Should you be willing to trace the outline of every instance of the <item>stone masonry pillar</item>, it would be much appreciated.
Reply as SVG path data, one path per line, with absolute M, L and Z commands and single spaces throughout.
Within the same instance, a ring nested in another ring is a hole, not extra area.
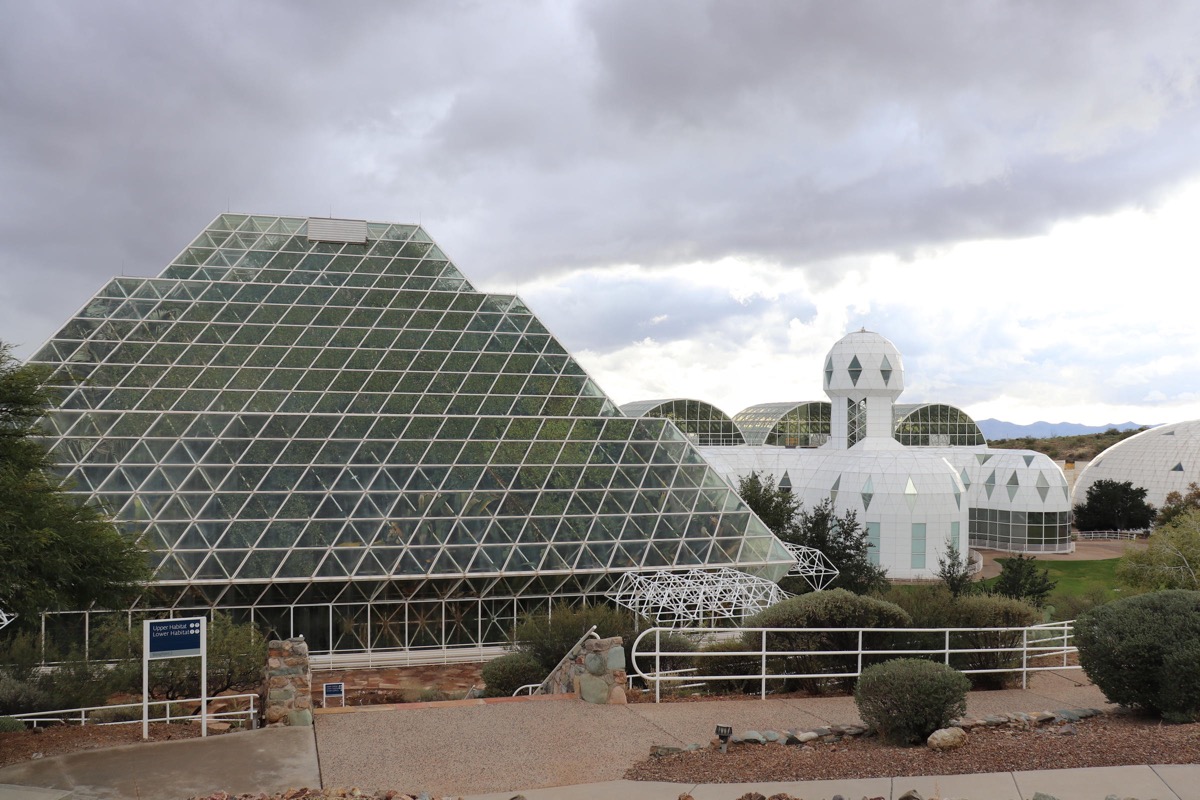
M 265 671 L 264 717 L 267 725 L 311 726 L 313 722 L 311 695 L 312 678 L 307 645 L 302 636 L 283 640 L 273 640 L 268 643 L 268 659 Z

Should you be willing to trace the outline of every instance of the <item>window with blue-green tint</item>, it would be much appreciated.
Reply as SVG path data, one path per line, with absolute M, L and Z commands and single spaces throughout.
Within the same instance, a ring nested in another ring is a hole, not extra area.
M 926 565 L 926 523 L 913 523 L 911 540 L 912 544 L 911 549 L 911 560 L 910 567 L 914 569 L 923 569 Z
M 867 553 L 868 559 L 871 564 L 878 565 L 880 561 L 881 531 L 880 522 L 866 522 L 867 537 L 869 546 Z

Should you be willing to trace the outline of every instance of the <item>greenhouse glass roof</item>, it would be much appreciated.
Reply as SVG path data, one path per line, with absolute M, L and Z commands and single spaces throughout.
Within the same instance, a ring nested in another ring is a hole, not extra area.
M 225 214 L 208 226 L 157 278 L 114 278 L 31 359 L 50 368 L 61 398 L 47 424 L 52 456 L 77 493 L 99 500 L 152 550 L 157 588 L 164 594 L 193 592 L 211 604 L 325 600 L 336 594 L 313 586 L 370 582 L 370 593 L 408 594 L 419 584 L 448 580 L 477 594 L 513 592 L 508 576 L 556 575 L 590 587 L 616 572 L 657 568 L 734 567 L 777 580 L 794 560 L 675 427 L 657 418 L 627 419 L 518 297 L 478 292 L 419 226 Z

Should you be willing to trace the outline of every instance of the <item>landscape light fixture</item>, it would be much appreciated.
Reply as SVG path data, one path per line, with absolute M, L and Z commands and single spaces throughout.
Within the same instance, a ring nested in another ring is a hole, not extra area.
M 721 752 L 726 753 L 729 740 L 732 735 L 732 726 L 722 725 L 717 725 L 715 730 L 716 736 L 721 740 Z

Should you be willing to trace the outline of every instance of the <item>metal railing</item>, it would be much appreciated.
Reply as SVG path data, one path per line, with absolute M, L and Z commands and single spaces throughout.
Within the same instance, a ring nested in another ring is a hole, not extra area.
M 528 684 L 520 687 L 513 692 L 514 697 L 524 693 L 530 696 L 544 694 L 547 685 L 553 677 L 568 661 L 572 661 L 578 654 L 584 642 L 590 638 L 598 639 L 602 638 L 596 632 L 597 625 L 592 625 L 568 651 L 540 684 Z
M 795 679 L 820 680 L 858 678 L 865 665 L 892 658 L 909 657 L 936 659 L 966 674 L 1021 673 L 1023 688 L 1027 688 L 1029 672 L 1081 668 L 1067 662 L 1077 650 L 1073 645 L 1073 620 L 1023 627 L 977 628 L 740 628 L 743 650 L 700 651 L 689 653 L 662 649 L 663 635 L 689 635 L 700 639 L 722 631 L 715 628 L 674 629 L 662 627 L 649 628 L 636 638 L 630 650 L 630 671 L 655 686 L 655 702 L 660 702 L 663 683 L 683 682 L 758 681 L 762 698 L 768 694 L 768 682 Z M 711 659 L 735 659 L 736 674 L 706 674 L 704 662 Z M 786 649 L 787 642 L 828 641 L 832 637 L 843 644 L 841 649 Z M 664 658 L 676 662 L 682 657 L 695 660 L 696 671 L 683 674 L 676 668 L 664 669 Z M 789 670 L 788 665 L 817 666 L 824 660 L 831 668 L 814 671 Z M 653 670 L 644 670 L 639 659 L 652 659 Z M 989 661 L 998 666 L 979 667 L 970 664 Z
M 9 715 L 34 726 L 65 724 L 121 725 L 142 723 L 142 703 L 133 703 L 43 711 Z M 209 711 L 202 715 L 210 721 L 222 721 L 245 717 L 247 728 L 258 728 L 258 694 L 239 694 L 234 695 L 222 695 L 209 699 L 210 705 L 227 701 L 248 701 L 249 708 L 224 711 Z M 202 719 L 199 711 L 187 713 L 172 712 L 172 706 L 199 706 L 201 698 L 186 698 L 184 699 L 150 701 L 150 722 L 198 722 Z M 130 719 L 105 719 L 115 715 L 120 717 L 122 710 L 128 710 L 125 715 Z M 161 708 L 162 712 L 156 712 L 155 708 Z
M 498 646 L 475 646 L 421 650 L 396 649 L 354 652 L 339 652 L 310 654 L 310 666 L 315 671 L 323 671 L 468 663 L 486 661 L 507 653 L 507 647 Z
M 1080 540 L 1134 540 L 1145 537 L 1150 533 L 1150 529 L 1132 529 L 1128 530 L 1096 531 L 1081 531 L 1077 533 Z

